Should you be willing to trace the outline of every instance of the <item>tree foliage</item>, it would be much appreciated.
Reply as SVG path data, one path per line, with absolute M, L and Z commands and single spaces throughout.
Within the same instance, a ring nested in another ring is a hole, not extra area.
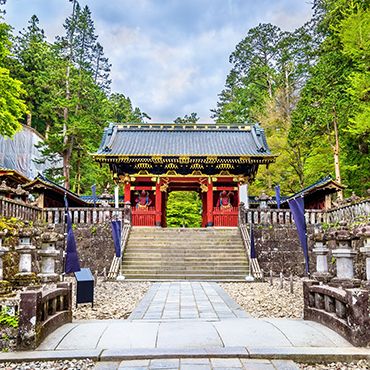
M 202 206 L 202 202 L 197 192 L 191 191 L 188 192 L 184 191 L 174 191 L 169 194 L 167 204 L 167 225 L 170 227 L 200 227 L 202 222 L 201 212 Z
M 3 21 L 1 14 L 0 15 L 0 134 L 6 137 L 12 137 L 21 127 L 19 121 L 27 109 L 23 99 L 26 93 L 22 86 L 21 82 L 12 76 L 9 69 L 6 67 L 9 61 L 11 42 L 11 27 Z

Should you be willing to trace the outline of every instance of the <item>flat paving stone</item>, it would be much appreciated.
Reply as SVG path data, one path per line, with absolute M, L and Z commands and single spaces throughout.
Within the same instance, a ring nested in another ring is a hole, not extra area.
M 225 318 L 229 318 L 248 317 L 241 307 L 229 297 L 225 291 L 217 283 L 203 282 L 165 282 L 153 284 L 146 295 L 131 314 L 128 320 L 160 320 L 183 319 L 219 320 Z
M 160 359 L 125 360 L 120 362 L 98 362 L 95 367 L 95 370 L 114 370 L 118 369 L 131 370 L 160 370 L 164 369 L 169 370 L 174 369 L 179 370 L 265 370 L 299 370 L 298 365 L 289 360 L 268 360 L 250 359 L 228 358 L 187 358 L 167 359 L 164 358 Z
M 199 321 L 183 321 L 179 320 L 174 322 L 162 322 L 159 328 L 157 342 L 157 348 L 181 348 L 185 349 L 189 348 L 206 347 L 223 347 L 223 344 L 216 330 L 211 323 Z

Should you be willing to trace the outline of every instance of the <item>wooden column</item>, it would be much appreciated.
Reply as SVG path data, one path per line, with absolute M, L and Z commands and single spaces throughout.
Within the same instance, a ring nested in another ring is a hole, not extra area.
M 208 181 L 207 201 L 207 227 L 212 226 L 213 226 L 213 184 L 211 178 L 209 178 Z
M 157 181 L 156 186 L 155 201 L 156 215 L 155 222 L 156 226 L 161 227 L 162 219 L 162 193 L 160 187 L 160 181 Z
M 125 182 L 124 185 L 124 202 L 130 202 L 131 200 L 131 192 L 130 188 L 131 186 L 130 182 Z

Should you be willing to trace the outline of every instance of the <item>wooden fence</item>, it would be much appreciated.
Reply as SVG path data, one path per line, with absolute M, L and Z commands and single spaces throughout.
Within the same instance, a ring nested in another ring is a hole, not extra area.
M 135 226 L 155 226 L 155 223 L 156 211 L 154 207 L 150 207 L 147 209 L 141 210 L 136 208 L 132 208 L 132 225 Z
M 229 209 L 222 209 L 219 207 L 214 207 L 213 213 L 214 225 L 216 227 L 224 226 L 225 227 L 234 227 L 238 226 L 238 207 L 233 207 Z

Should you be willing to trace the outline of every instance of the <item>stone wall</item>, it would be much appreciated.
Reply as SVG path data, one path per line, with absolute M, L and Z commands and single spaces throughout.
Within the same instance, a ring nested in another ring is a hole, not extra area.
M 92 272 L 98 271 L 98 275 L 102 275 L 104 267 L 108 271 L 114 255 L 114 246 L 112 238 L 111 226 L 109 222 L 104 224 L 88 225 L 79 224 L 74 230 L 74 233 L 77 245 L 77 250 L 81 263 L 81 267 L 86 267 L 90 268 Z M 61 224 L 59 226 L 58 232 L 63 232 Z M 62 265 L 59 262 L 58 267 L 58 272 Z M 64 246 L 62 242 L 60 246 Z
M 290 274 L 302 276 L 304 273 L 304 258 L 302 249 L 300 245 L 295 225 L 291 225 L 254 225 L 254 233 L 257 256 L 261 268 L 267 275 L 271 269 L 275 275 L 283 272 L 285 276 Z M 310 270 L 313 271 L 315 263 L 312 254 L 312 242 L 309 241 Z M 311 226 L 308 230 L 309 235 L 313 232 L 313 228 Z

